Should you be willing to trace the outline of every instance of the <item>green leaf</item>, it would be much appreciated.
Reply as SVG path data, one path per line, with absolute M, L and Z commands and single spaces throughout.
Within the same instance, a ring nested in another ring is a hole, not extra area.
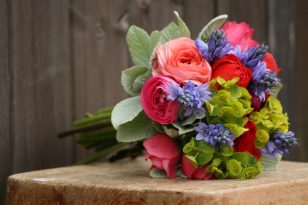
M 153 71 L 149 70 L 148 71 L 140 75 L 134 80 L 133 84 L 132 88 L 133 86 L 133 91 L 136 93 L 140 93 L 141 90 L 144 84 L 148 79 L 152 77 L 152 72 Z
M 227 157 L 232 155 L 233 153 L 233 147 L 232 146 L 224 145 L 222 146 L 220 146 L 220 150 L 222 155 Z
M 213 154 L 211 154 L 203 152 L 199 152 L 197 156 L 196 157 L 197 164 L 200 166 L 204 166 L 202 165 L 206 164 L 212 160 L 213 156 Z
M 276 97 L 277 97 L 280 91 L 283 87 L 282 83 L 279 82 L 277 85 L 270 90 L 270 95 Z
M 174 11 L 174 13 L 177 19 L 177 23 L 181 34 L 182 36 L 190 38 L 190 32 L 186 24 L 185 23 L 180 17 L 177 11 Z
M 260 174 L 261 171 L 258 168 L 254 167 L 248 167 L 244 169 L 243 170 L 241 175 L 241 179 L 249 179 L 253 178 L 259 174 Z
M 153 168 L 152 168 L 149 173 L 150 177 L 155 178 L 166 178 L 167 176 L 165 171 L 161 169 Z
M 198 36 L 200 38 L 201 38 L 206 41 L 212 32 L 214 30 L 218 28 L 223 25 L 223 24 L 226 20 L 228 17 L 228 15 L 222 15 L 218 16 L 210 21 L 201 31 Z
M 241 162 L 242 167 L 244 168 L 252 166 L 256 166 L 257 165 L 257 161 L 250 153 L 246 152 L 237 152 L 233 154 L 232 157 L 234 159 Z
M 137 95 L 140 93 L 140 89 L 143 85 L 145 81 L 144 79 L 145 79 L 144 75 L 148 72 L 148 69 L 145 67 L 136 66 L 127 69 L 123 71 L 122 70 L 121 83 L 125 91 L 129 94 L 133 96 Z M 134 85 L 136 80 L 137 80 L 138 86 Z
M 191 126 L 187 126 L 187 127 L 180 125 L 182 124 L 176 123 L 171 124 L 176 128 L 178 129 L 179 135 L 185 134 L 190 132 L 194 130 L 195 128 Z
M 116 130 L 117 129 L 118 129 L 120 125 L 121 125 L 128 122 L 133 120 L 143 109 L 141 104 L 139 96 L 134 97 L 128 98 L 118 103 L 114 108 L 112 112 L 111 119 L 112 124 Z
M 150 68 L 150 64 L 149 64 L 152 52 L 149 47 L 149 44 L 150 38 L 146 31 L 134 25 L 129 28 L 126 38 L 128 46 L 132 59 L 132 60 L 136 66 L 140 66 Z
M 200 167 L 207 163 L 211 161 L 213 157 L 213 153 L 215 152 L 215 148 L 208 144 L 203 141 L 198 141 L 193 138 L 191 138 L 190 142 L 189 142 L 184 146 L 183 151 L 186 155 L 188 159 L 189 158 L 196 167 Z
M 270 96 L 267 101 L 268 101 L 269 108 L 270 108 L 272 112 L 277 113 L 282 113 L 282 109 L 283 111 L 281 103 L 276 97 Z
M 230 174 L 230 176 L 237 178 L 238 177 L 241 175 L 243 169 L 241 165 L 241 162 L 238 161 L 234 159 L 229 159 L 231 160 L 228 160 L 226 165 L 227 169 Z
M 173 39 L 174 39 L 178 38 L 182 36 L 178 27 L 174 22 L 171 22 L 169 25 L 164 28 L 161 32 L 162 34 L 160 38 L 159 43 L 162 44 L 167 42 Z
M 148 138 L 152 136 L 157 132 L 154 127 L 151 120 L 148 118 L 144 112 L 141 112 L 135 119 L 119 126 L 117 132 L 117 140 L 120 142 L 133 142 L 141 140 Z
M 228 123 L 223 125 L 230 130 L 236 137 L 238 137 L 244 133 L 244 132 L 248 130 L 248 129 L 241 127 L 239 125 L 232 123 Z

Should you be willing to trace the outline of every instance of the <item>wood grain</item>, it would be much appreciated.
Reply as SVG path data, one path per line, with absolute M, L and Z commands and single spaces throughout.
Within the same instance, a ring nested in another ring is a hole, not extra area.
M 12 81 L 10 74 L 9 59 L 9 37 L 9 22 L 8 1 L 0 1 L 0 134 L 0 148 L 1 152 L 0 157 L 0 163 L 1 167 L 0 172 L 0 204 L 4 203 L 4 196 L 6 184 L 6 179 L 10 174 L 12 170 L 12 164 L 11 141 L 11 133 L 10 129 L 11 123 L 11 118 L 10 107 L 11 109 L 10 100 L 11 100 L 10 85 Z
M 295 7 L 294 16 L 295 38 L 294 69 L 294 74 L 292 75 L 294 84 L 294 90 L 292 90 L 293 96 L 292 101 L 294 102 L 293 111 L 293 117 L 292 121 L 297 135 L 300 139 L 300 146 L 298 150 L 299 154 L 299 160 L 306 161 L 308 160 L 308 156 L 307 151 L 308 141 L 307 137 L 305 137 L 308 132 L 307 120 L 308 112 L 308 94 L 307 90 L 308 84 L 307 75 L 308 77 L 308 72 L 306 66 L 307 55 L 308 39 L 308 27 L 303 25 L 306 23 L 306 19 L 308 19 L 308 1 L 302 0 L 292 1 Z
M 90 1 L 76 0 L 70 2 L 71 50 L 72 54 L 71 60 L 73 71 L 73 87 L 74 119 L 78 119 L 87 112 L 95 112 L 97 109 L 108 106 L 112 106 L 122 99 L 126 97 L 120 83 L 121 71 L 128 67 L 128 57 L 125 39 L 126 33 L 129 25 L 127 21 L 127 7 L 124 1 L 104 1 L 94 0 Z M 93 153 L 77 148 L 75 160 L 79 160 Z
M 230 20 L 240 22 L 244 21 L 253 27 L 255 32 L 254 35 L 255 39 L 260 42 L 264 42 L 268 43 L 268 33 L 267 10 L 267 3 L 270 1 L 262 0 L 231 0 L 233 1 L 225 0 L 218 0 L 217 9 L 217 15 L 224 14 L 228 14 Z
M 294 26 L 294 6 L 293 1 L 285 0 L 273 0 L 269 1 L 268 8 L 269 43 L 270 51 L 274 56 L 278 64 L 281 69 L 279 76 L 281 79 L 283 84 L 283 88 L 279 94 L 279 98 L 283 103 L 284 110 L 288 112 L 291 124 L 291 130 L 296 130 L 293 123 L 297 116 L 294 111 L 295 109 L 294 92 L 292 91 L 296 90 L 295 84 L 296 80 L 294 74 L 295 70 L 294 63 L 295 40 L 294 37 L 295 33 Z M 300 152 L 299 147 L 296 147 L 291 154 L 285 155 L 284 158 L 291 160 L 298 160 Z M 298 137 L 301 141 L 302 136 L 298 135 Z
M 10 64 L 14 81 L 12 84 L 12 90 L 13 98 L 11 103 L 12 107 L 12 136 L 14 143 L 11 148 L 13 152 L 13 172 L 18 172 L 49 167 L 62 166 L 72 162 L 72 139 L 66 139 L 61 141 L 57 139 L 57 133 L 70 125 L 72 117 L 71 106 L 71 73 L 69 53 L 69 43 L 68 39 L 69 35 L 68 24 L 68 1 L 25 1 L 13 0 L 11 3 L 11 28 L 10 51 L 11 53 Z
M 23 204 L 93 204 L 119 205 L 130 204 L 139 204 L 137 205 L 150 204 L 156 205 L 165 204 L 178 204 L 189 205 L 193 204 L 222 205 L 250 205 L 269 204 L 276 205 L 292 204 L 303 205 L 308 203 L 308 163 L 281 162 L 277 171 L 264 172 L 255 179 L 247 180 L 210 180 L 206 181 L 179 179 L 172 180 L 166 179 L 153 179 L 148 177 L 148 168 L 151 166 L 146 164 L 141 157 L 136 161 L 124 161 L 120 163 L 88 165 L 38 171 L 14 175 L 9 178 L 8 193 L 8 205 Z

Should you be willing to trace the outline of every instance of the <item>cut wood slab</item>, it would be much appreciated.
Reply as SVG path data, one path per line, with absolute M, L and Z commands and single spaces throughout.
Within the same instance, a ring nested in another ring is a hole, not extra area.
M 196 204 L 220 205 L 259 204 L 292 204 L 297 205 L 304 204 L 308 204 L 308 163 L 304 163 L 288 162 L 284 161 L 280 163 L 277 171 L 268 171 L 261 174 L 256 179 L 246 180 L 209 180 L 205 181 L 180 179 L 155 179 L 148 177 L 148 172 L 149 164 L 144 163 L 143 158 L 133 161 L 124 161 L 111 164 L 105 163 L 51 169 L 17 174 L 10 176 L 8 180 L 7 201 L 8 205 L 33 204 L 89 204 L 93 205 L 100 204 L 112 205 L 131 204 L 143 205 L 144 204 L 151 204 L 155 205 L 164 204 L 181 204 L 185 205 Z

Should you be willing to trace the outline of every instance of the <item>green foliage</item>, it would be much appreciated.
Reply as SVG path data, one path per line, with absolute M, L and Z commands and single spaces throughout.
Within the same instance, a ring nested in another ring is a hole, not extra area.
M 117 130 L 117 134 L 116 137 L 118 142 L 133 142 L 145 139 L 150 137 L 156 133 L 158 133 L 157 132 L 154 127 L 151 120 L 148 118 L 144 112 L 141 112 L 138 116 L 131 121 L 128 122 L 119 126 Z
M 238 153 L 234 153 L 232 156 L 232 159 L 229 160 L 229 163 L 231 160 L 235 160 L 239 162 L 240 162 L 241 168 L 241 173 L 238 174 L 238 172 L 234 172 L 240 170 L 234 162 L 233 165 L 232 163 L 233 168 L 232 168 L 235 175 L 232 177 L 236 178 L 247 179 L 253 178 L 262 172 L 262 167 L 261 162 L 256 160 L 250 153 L 246 152 L 242 152 Z M 230 176 L 231 174 L 231 170 L 227 170 L 230 172 Z M 228 169 L 228 165 L 227 168 Z
M 180 17 L 177 11 L 174 11 L 174 13 L 176 17 L 179 30 L 182 36 L 190 38 L 190 32 L 186 24 L 185 23 Z
M 270 96 L 267 100 L 267 101 L 264 107 L 258 112 L 252 112 L 249 117 L 256 125 L 258 130 L 257 133 L 257 141 L 256 145 L 261 148 L 263 148 L 268 141 L 269 139 L 270 134 L 277 132 L 287 132 L 289 127 L 288 117 L 286 113 L 283 113 L 283 110 L 280 102 L 276 97 L 272 96 Z
M 270 90 L 270 95 L 276 97 L 277 97 L 280 91 L 283 87 L 282 83 L 278 83 L 277 85 Z
M 207 163 L 211 161 L 213 157 L 213 153 L 215 152 L 215 148 L 201 140 L 202 141 L 198 141 L 194 139 L 196 138 L 191 138 L 190 142 L 189 142 L 184 146 L 183 151 L 186 155 L 187 158 L 191 160 L 195 167 L 200 167 Z
M 143 109 L 140 100 L 139 96 L 135 96 L 137 97 L 126 98 L 128 99 L 123 100 L 117 104 L 114 108 L 112 112 L 111 119 L 112 124 L 116 130 L 117 129 L 118 129 L 120 125 L 132 121 Z
M 143 29 L 133 25 L 129 29 L 126 37 L 127 43 L 132 59 L 132 60 L 136 66 L 140 66 L 150 68 L 150 59 L 152 52 L 149 46 L 150 38 L 146 31 L 143 30 Z
M 245 88 L 240 87 L 235 83 L 239 80 L 237 78 L 227 81 L 219 77 L 210 82 L 210 86 L 212 91 L 212 99 L 206 103 L 206 108 L 209 115 L 207 119 L 209 123 L 221 123 L 226 127 L 237 137 L 244 133 L 247 129 L 243 127 L 247 123 L 248 118 L 244 116 L 252 112 L 254 108 L 251 108 L 251 97 L 249 93 Z
M 233 153 L 233 147 L 232 146 L 224 145 L 222 146 L 220 146 L 220 151 L 223 156 L 227 157 L 232 155 Z
M 122 71 L 121 82 L 122 85 L 125 91 L 132 96 L 139 95 L 141 89 L 143 85 L 147 78 L 146 76 L 145 78 L 145 74 L 149 71 L 148 68 L 139 66 L 135 66 Z M 141 86 L 139 86 L 135 85 L 136 83 Z
M 227 161 L 226 165 L 227 169 L 230 174 L 230 176 L 236 178 L 241 175 L 243 169 L 241 165 L 241 162 L 240 162 L 235 159 L 231 159 Z
M 224 21 L 225 22 L 228 17 L 227 15 L 221 15 L 219 16 L 218 16 L 210 21 L 201 31 L 198 36 L 198 37 L 203 39 L 204 41 L 208 41 L 207 40 L 212 32 L 213 31 L 223 25 Z

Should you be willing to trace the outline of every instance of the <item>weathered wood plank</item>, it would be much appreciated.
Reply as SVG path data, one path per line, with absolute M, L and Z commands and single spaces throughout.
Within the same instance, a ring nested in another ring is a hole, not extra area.
M 299 158 L 296 160 L 308 161 L 308 153 L 307 148 L 308 144 L 308 140 L 306 136 L 308 132 L 307 122 L 308 110 L 308 94 L 307 90 L 308 84 L 307 75 L 308 77 L 308 71 L 306 65 L 307 58 L 308 38 L 308 28 L 306 25 L 306 21 L 308 18 L 308 1 L 302 0 L 292 1 L 295 7 L 294 14 L 295 39 L 294 60 L 294 71 L 292 75 L 293 80 L 295 89 L 292 92 L 293 111 L 291 117 L 293 117 L 292 121 L 297 135 L 300 139 L 299 152 Z
M 12 72 L 14 77 L 12 107 L 12 127 L 14 140 L 13 151 L 13 171 L 16 172 L 51 167 L 60 166 L 71 163 L 72 159 L 72 139 L 61 140 L 57 139 L 57 133 L 70 125 L 72 113 L 71 110 L 71 77 L 69 47 L 68 12 L 68 1 L 24 1 L 14 0 L 10 2 L 11 4 L 11 39 L 10 48 L 11 54 L 10 63 Z
M 280 77 L 284 86 L 279 96 L 286 112 L 288 112 L 291 124 L 291 129 L 295 131 L 293 120 L 297 118 L 294 111 L 295 110 L 293 96 L 295 88 L 294 67 L 294 45 L 295 41 L 294 36 L 294 8 L 293 1 L 285 0 L 272 0 L 268 2 L 268 16 L 269 36 L 269 40 L 270 51 L 274 56 L 278 64 L 281 69 Z M 299 149 L 294 149 L 291 154 L 285 155 L 285 158 L 288 159 L 299 160 Z
M 87 112 L 93 112 L 100 108 L 107 106 L 112 106 L 126 96 L 121 86 L 120 81 L 121 71 L 129 66 L 127 64 L 128 60 L 125 39 L 126 32 L 128 28 L 127 15 L 127 4 L 123 1 L 102 1 L 96 0 L 90 1 L 74 0 L 70 2 L 70 13 L 71 19 L 70 23 L 71 33 L 71 55 L 73 71 L 73 79 L 74 97 L 73 101 L 74 105 L 74 119 L 78 119 Z M 76 153 L 76 160 L 82 159 L 92 153 L 82 149 L 77 148 Z
M 100 164 L 84 166 L 78 166 L 63 168 L 38 171 L 14 175 L 9 178 L 8 193 L 8 205 L 13 205 L 18 204 L 22 201 L 24 205 L 31 204 L 101 204 L 111 205 L 134 204 L 142 205 L 147 204 L 159 205 L 162 204 L 182 204 L 188 205 L 193 204 L 224 205 L 236 205 L 240 204 L 245 205 L 270 204 L 274 205 L 293 204 L 302 205 L 307 204 L 308 198 L 308 163 L 281 162 L 277 171 L 264 172 L 255 179 L 247 180 L 210 180 L 206 181 L 179 179 L 174 180 L 162 179 L 153 179 L 148 177 L 148 167 L 150 166 L 145 164 L 142 158 L 138 160 L 112 164 Z
M 267 13 L 267 2 L 269 1 L 263 0 L 231 0 L 233 1 L 225 0 L 218 0 L 217 9 L 218 14 L 229 14 L 229 20 L 240 22 L 244 21 L 253 27 L 255 32 L 254 36 L 257 41 L 262 42 L 268 42 L 268 38 Z
M 0 109 L 0 144 L 0 148 L 1 152 L 0 157 L 0 167 L 1 165 L 0 174 L 0 204 L 4 203 L 4 196 L 6 184 L 6 179 L 11 172 L 12 167 L 11 136 L 10 127 L 11 123 L 10 112 L 10 88 L 11 80 L 10 76 L 9 59 L 9 24 L 8 1 L 0 1 Z
M 184 3 L 183 7 L 183 14 L 185 21 L 189 28 L 190 29 L 192 38 L 196 38 L 199 33 L 204 26 L 214 17 L 216 13 L 215 9 L 215 4 L 216 4 L 215 0 L 186 0 L 182 2 Z

